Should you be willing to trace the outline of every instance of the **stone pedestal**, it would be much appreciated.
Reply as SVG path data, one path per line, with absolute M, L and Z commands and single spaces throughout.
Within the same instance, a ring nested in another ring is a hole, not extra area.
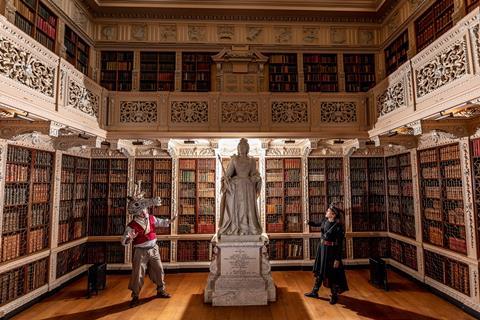
M 204 294 L 204 299 L 205 303 L 212 303 L 213 306 L 235 306 L 258 305 L 266 305 L 270 301 L 276 301 L 276 289 L 271 274 L 271 268 L 266 245 L 268 244 L 268 236 L 264 234 L 255 236 L 250 235 L 246 236 L 222 236 L 218 240 L 216 236 L 212 239 L 213 249 L 213 253 L 210 268 L 210 272 Z

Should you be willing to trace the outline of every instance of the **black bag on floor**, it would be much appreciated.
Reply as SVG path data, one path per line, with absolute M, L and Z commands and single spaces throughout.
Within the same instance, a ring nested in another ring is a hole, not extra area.
M 87 296 L 89 299 L 93 293 L 98 294 L 98 290 L 103 290 L 106 286 L 106 263 L 102 263 L 100 264 L 95 264 L 88 268 L 88 273 Z
M 384 260 L 378 257 L 373 257 L 375 258 L 369 258 L 370 274 L 370 281 L 373 285 L 385 289 L 383 290 L 388 290 L 387 273 L 386 268 L 386 264 Z

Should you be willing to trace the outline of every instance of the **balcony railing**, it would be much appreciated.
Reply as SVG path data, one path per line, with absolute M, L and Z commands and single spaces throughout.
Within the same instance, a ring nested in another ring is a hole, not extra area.
M 411 59 L 406 62 L 397 70 L 370 91 L 373 97 L 371 106 L 377 117 L 374 127 L 370 132 L 371 137 L 377 135 L 446 110 L 480 98 L 480 11 L 478 8 L 466 16 L 450 30 Z

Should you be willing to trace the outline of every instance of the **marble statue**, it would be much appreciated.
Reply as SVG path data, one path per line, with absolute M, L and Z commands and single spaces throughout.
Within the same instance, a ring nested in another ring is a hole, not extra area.
M 257 172 L 255 159 L 248 156 L 249 146 L 247 140 L 242 138 L 237 146 L 238 155 L 232 156 L 230 163 L 224 173 L 222 180 L 222 191 L 220 225 L 218 233 L 219 236 L 224 235 L 260 235 L 262 231 L 257 203 L 257 199 L 260 193 L 262 181 L 258 171 Z

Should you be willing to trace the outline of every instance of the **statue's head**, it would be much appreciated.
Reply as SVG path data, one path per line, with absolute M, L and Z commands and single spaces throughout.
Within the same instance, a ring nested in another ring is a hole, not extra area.
M 237 147 L 238 154 L 248 154 L 249 152 L 249 145 L 247 139 L 243 138 L 241 138 L 239 143 Z
M 156 206 L 161 206 L 161 200 L 159 197 L 151 198 L 144 198 L 144 192 L 141 191 L 141 181 L 139 181 L 135 184 L 135 188 L 133 196 L 128 196 L 128 204 L 127 208 L 129 214 L 136 215 L 141 215 L 144 213 L 148 213 L 147 210 L 149 207 Z

